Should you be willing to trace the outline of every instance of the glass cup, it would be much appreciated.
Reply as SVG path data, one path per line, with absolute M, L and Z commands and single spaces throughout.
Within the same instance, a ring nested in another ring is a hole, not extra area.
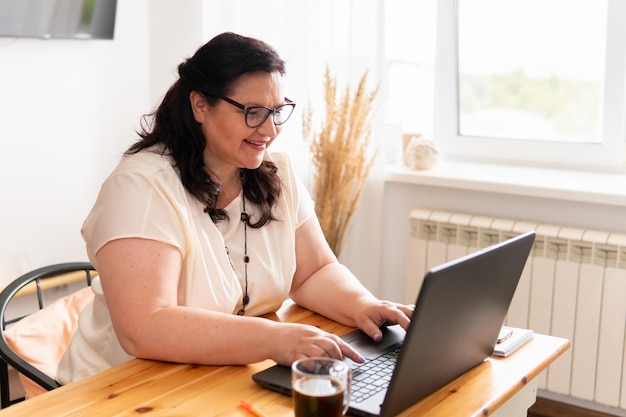
M 339 417 L 345 414 L 348 408 L 351 390 L 351 373 L 348 365 L 339 360 L 330 358 L 314 357 L 297 360 L 292 365 L 292 394 L 295 413 L 295 417 Z

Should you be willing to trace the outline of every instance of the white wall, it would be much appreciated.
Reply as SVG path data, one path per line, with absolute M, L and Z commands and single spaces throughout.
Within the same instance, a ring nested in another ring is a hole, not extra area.
M 51 40 L 0 38 L 0 174 L 0 288 L 18 275 L 46 264 L 87 259 L 79 229 L 94 201 L 102 181 L 118 161 L 122 153 L 135 139 L 141 115 L 151 111 L 155 102 L 173 79 L 172 71 L 181 57 L 192 54 L 201 42 L 200 35 L 199 2 L 187 1 L 182 3 L 150 0 L 119 0 L 114 41 Z
M 149 0 L 149 49 L 150 53 L 148 70 L 145 75 L 149 75 L 150 81 L 150 108 L 144 111 L 151 110 L 158 105 L 168 88 L 178 77 L 177 66 L 186 59 L 192 56 L 195 51 L 207 40 L 203 40 L 202 5 L 204 0 L 186 0 L 182 1 L 162 0 Z

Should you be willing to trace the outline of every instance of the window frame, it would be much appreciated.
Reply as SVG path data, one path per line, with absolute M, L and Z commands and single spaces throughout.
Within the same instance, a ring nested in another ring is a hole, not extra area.
M 622 0 L 608 0 L 607 37 L 602 122 L 602 144 L 544 142 L 497 138 L 459 136 L 459 109 L 457 63 L 457 23 L 458 0 L 440 0 L 438 5 L 435 68 L 434 138 L 441 150 L 444 159 L 450 160 L 480 162 L 491 162 L 600 171 L 622 171 L 624 167 L 624 142 L 626 138 L 626 82 L 626 3 Z

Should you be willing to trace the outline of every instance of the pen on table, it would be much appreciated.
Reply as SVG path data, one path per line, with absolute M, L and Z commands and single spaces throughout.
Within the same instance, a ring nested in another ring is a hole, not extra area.
M 269 416 L 257 407 L 247 401 L 242 399 L 240 405 L 243 408 L 252 414 L 258 417 L 269 417 Z

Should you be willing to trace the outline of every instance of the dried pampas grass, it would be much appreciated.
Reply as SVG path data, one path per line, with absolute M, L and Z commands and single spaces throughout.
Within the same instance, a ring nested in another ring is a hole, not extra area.
M 350 219 L 356 210 L 363 186 L 368 176 L 378 151 L 370 153 L 371 118 L 372 106 L 378 92 L 378 87 L 370 92 L 366 92 L 367 72 L 365 72 L 353 93 L 348 85 L 341 96 L 337 97 L 336 82 L 327 67 L 325 75 L 325 98 L 326 114 L 319 130 L 313 130 L 313 111 L 309 108 L 305 110 L 303 120 L 303 135 L 310 143 L 315 174 L 314 198 L 316 202 L 315 209 L 325 236 L 333 252 L 338 256 L 341 251 L 343 241 Z

